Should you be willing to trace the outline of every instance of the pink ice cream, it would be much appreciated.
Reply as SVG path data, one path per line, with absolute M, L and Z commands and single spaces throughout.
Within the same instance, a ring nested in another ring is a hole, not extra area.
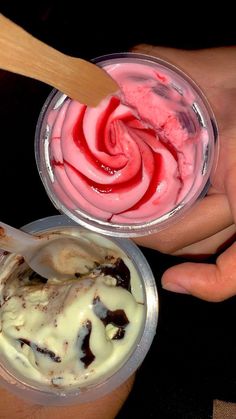
M 186 86 L 181 92 L 168 75 L 147 64 L 123 62 L 104 66 L 105 70 L 118 82 L 121 90 L 119 95 L 106 98 L 94 109 L 67 98 L 55 107 L 48 116 L 48 124 L 51 132 L 49 142 L 49 163 L 53 178 L 53 190 L 65 206 L 73 210 L 79 209 L 93 217 L 113 223 L 141 223 L 152 220 L 172 210 L 186 196 L 195 181 L 195 190 L 202 180 L 202 169 L 203 151 L 208 141 L 207 130 L 199 121 L 193 108 L 194 96 Z

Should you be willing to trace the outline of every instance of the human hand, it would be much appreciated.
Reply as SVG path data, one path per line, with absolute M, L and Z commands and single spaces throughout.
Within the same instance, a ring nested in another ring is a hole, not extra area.
M 56 418 L 61 419 L 67 418 L 74 419 L 94 419 L 92 418 L 101 419 L 112 419 L 116 417 L 129 394 L 132 388 L 134 380 L 134 375 L 119 387 L 103 397 L 88 403 L 79 404 L 64 406 L 45 406 L 37 404 L 31 404 L 19 398 L 10 392 L 0 387 L 0 418 L 3 419 L 13 418 L 18 419 L 45 419 L 43 418 L 52 419 Z
M 145 45 L 135 46 L 134 51 L 160 57 L 180 67 L 194 79 L 206 95 L 215 113 L 219 128 L 220 144 L 219 158 L 216 170 L 212 180 L 212 187 L 207 195 L 188 215 L 174 226 L 159 233 L 135 240 L 138 244 L 156 249 L 168 253 L 190 255 L 211 254 L 218 250 L 222 244 L 233 238 L 236 231 L 235 225 L 236 215 L 236 199 L 235 195 L 236 185 L 236 80 L 235 72 L 236 66 L 236 47 L 207 49 L 198 51 L 188 51 Z M 168 269 L 163 276 L 162 281 L 163 287 L 172 291 L 188 293 L 210 301 L 220 301 L 236 293 L 236 244 L 234 244 L 218 257 L 215 265 L 186 263 Z

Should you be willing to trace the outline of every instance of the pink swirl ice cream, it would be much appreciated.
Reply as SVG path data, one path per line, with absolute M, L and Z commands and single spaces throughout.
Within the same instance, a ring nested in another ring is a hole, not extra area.
M 108 97 L 95 108 L 91 108 L 63 96 L 48 116 L 49 139 L 46 145 L 48 149 L 48 162 L 54 193 L 65 206 L 73 211 L 79 210 L 97 219 L 124 224 L 148 222 L 167 213 L 176 207 L 192 188 L 192 195 L 202 182 L 203 158 L 209 140 L 207 129 L 199 118 L 193 105 L 196 98 L 187 84 L 180 87 L 171 78 L 170 74 L 148 63 L 116 62 L 103 67 L 118 83 L 121 90 L 117 96 Z

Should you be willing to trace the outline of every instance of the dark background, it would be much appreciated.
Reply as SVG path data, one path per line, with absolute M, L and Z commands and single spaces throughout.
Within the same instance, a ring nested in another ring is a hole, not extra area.
M 236 402 L 236 336 L 235 332 L 236 306 L 235 298 L 216 304 L 207 303 L 188 296 L 182 296 L 163 291 L 160 285 L 161 274 L 167 267 L 180 262 L 180 259 L 169 257 L 147 249 L 142 249 L 152 268 L 158 285 L 160 301 L 160 312 L 157 334 L 151 349 L 138 373 L 135 387 L 117 418 L 124 419 L 131 417 L 141 418 L 180 419 L 211 419 L 213 399 L 217 398 Z M 88 59 L 107 53 L 126 51 L 139 42 L 167 46 L 192 49 L 236 44 L 236 33 L 233 12 L 225 1 L 219 8 L 215 3 L 214 10 L 206 11 L 206 6 L 196 2 L 186 7 L 182 3 L 162 5 L 157 2 L 123 2 L 114 3 L 79 1 L 49 1 L 32 2 L 30 6 L 23 1 L 9 1 L 0 1 L 0 11 L 40 39 L 65 53 Z M 39 218 L 56 214 L 57 211 L 50 202 L 39 178 L 34 157 L 34 134 L 39 112 L 51 88 L 39 82 L 20 76 L 0 71 L 0 122 L 1 141 L 0 178 L 1 190 L 0 219 L 17 227 Z

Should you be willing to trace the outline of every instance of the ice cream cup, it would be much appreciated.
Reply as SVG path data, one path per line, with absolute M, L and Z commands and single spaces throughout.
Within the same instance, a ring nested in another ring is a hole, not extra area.
M 114 244 L 125 253 L 137 272 L 140 279 L 140 287 L 139 291 L 143 299 L 142 305 L 143 315 L 140 327 L 129 351 L 116 367 L 111 370 L 106 371 L 107 359 L 104 360 L 105 372 L 98 378 L 88 384 L 85 381 L 82 386 L 74 385 L 66 387 L 58 385 L 41 384 L 34 379 L 27 377 L 17 369 L 9 354 L 8 349 L 2 350 L 3 346 L 0 350 L 0 384 L 8 390 L 30 402 L 45 405 L 64 405 L 68 404 L 88 402 L 98 398 L 110 392 L 127 380 L 139 367 L 143 361 L 149 349 L 156 331 L 158 312 L 158 299 L 156 286 L 154 277 L 148 263 L 140 250 L 133 242 L 128 239 L 122 239 L 118 238 L 112 239 L 105 237 L 109 242 Z M 85 232 L 88 231 L 73 221 L 62 215 L 39 219 L 23 227 L 24 230 L 33 234 L 40 234 L 51 231 L 59 231 L 62 229 L 74 229 Z M 12 258 L 13 256 L 6 255 L 2 252 L 0 255 L 0 279 L 3 272 L 7 258 Z M 52 351 L 39 349 L 35 344 L 34 349 L 41 353 L 36 356 L 45 357 L 48 353 L 52 358 Z M 0 310 L 0 315 L 2 327 L 1 333 L 4 332 L 3 322 L 7 314 Z M 1 298 L 2 304 L 6 303 L 3 297 L 3 289 L 5 285 L 3 280 L 0 284 Z M 20 339 L 21 347 L 24 343 L 27 351 L 28 345 L 26 339 Z M 19 348 L 16 353 L 15 359 L 21 357 Z M 19 265 L 25 269 L 24 264 L 21 259 Z M 10 318 L 10 323 L 14 317 L 14 313 Z M 119 292 L 125 291 L 119 287 Z M 131 317 L 135 317 L 133 310 Z M 14 327 L 8 325 L 7 334 L 10 327 Z M 49 358 L 46 362 L 50 362 L 53 363 Z M 48 336 L 50 340 L 53 333 Z M 40 327 L 37 334 L 40 335 Z M 100 234 L 98 240 L 102 239 Z M 13 330 L 13 334 L 18 332 Z M 33 318 L 34 313 L 30 314 Z M 23 304 L 27 305 L 27 301 Z M 32 339 L 36 339 L 35 335 Z M 118 341 L 122 343 L 122 339 Z M 68 328 L 71 327 L 68 323 Z M 73 322 L 76 321 L 74 317 Z M 18 320 L 21 321 L 19 316 Z
M 210 184 L 210 179 L 217 160 L 217 124 L 209 103 L 199 87 L 186 73 L 167 62 L 157 58 L 133 53 L 118 53 L 95 58 L 94 63 L 106 69 L 122 88 L 116 96 L 104 99 L 97 108 L 88 108 L 71 100 L 60 92 L 53 89 L 42 108 L 36 129 L 35 142 L 35 150 L 38 169 L 48 195 L 58 210 L 83 226 L 103 234 L 120 237 L 135 237 L 153 233 L 169 226 L 181 218 L 200 199 L 205 196 Z

